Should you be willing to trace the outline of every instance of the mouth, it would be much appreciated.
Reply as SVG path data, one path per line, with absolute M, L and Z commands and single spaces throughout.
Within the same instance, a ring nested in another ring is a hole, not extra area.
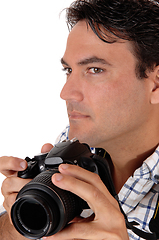
M 80 120 L 89 118 L 89 115 L 87 115 L 74 111 L 70 112 L 68 112 L 68 116 L 70 120 Z

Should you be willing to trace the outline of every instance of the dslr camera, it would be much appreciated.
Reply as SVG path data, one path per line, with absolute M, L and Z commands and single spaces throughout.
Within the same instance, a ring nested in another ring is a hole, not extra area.
M 34 239 L 38 239 L 46 236 L 50 236 L 61 230 L 72 220 L 77 216 L 80 215 L 83 210 L 89 208 L 85 201 L 76 195 L 68 191 L 60 189 L 53 184 L 51 180 L 52 175 L 59 172 L 58 170 L 58 166 L 63 163 L 77 165 L 89 171 L 99 174 L 109 191 L 111 190 L 110 174 L 107 161 L 103 158 L 91 152 L 90 147 L 86 144 L 82 144 L 76 139 L 73 140 L 59 143 L 53 147 L 49 153 L 38 155 L 31 159 L 27 157 L 28 166 L 26 170 L 17 173 L 20 178 L 31 178 L 32 180 L 21 189 L 17 196 L 17 198 L 11 209 L 11 216 L 13 224 L 19 233 L 27 238 Z

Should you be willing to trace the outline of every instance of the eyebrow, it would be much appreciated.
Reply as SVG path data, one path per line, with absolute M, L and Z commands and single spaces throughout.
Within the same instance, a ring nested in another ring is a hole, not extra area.
M 112 65 L 105 60 L 106 59 L 99 58 L 95 56 L 92 57 L 88 58 L 82 60 L 77 63 L 79 65 L 86 65 L 92 63 L 100 63 L 110 65 Z M 70 65 L 62 58 L 61 59 L 61 64 L 68 66 Z

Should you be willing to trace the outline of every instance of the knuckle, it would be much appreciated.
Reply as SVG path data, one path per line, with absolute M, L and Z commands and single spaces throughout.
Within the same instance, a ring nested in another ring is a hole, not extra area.
M 16 193 L 12 193 L 14 194 L 10 194 L 7 198 L 4 199 L 3 205 L 7 212 L 10 212 L 11 208 L 14 203 L 16 199 L 17 195 Z
M 4 192 L 3 184 L 2 182 L 1 191 L 2 195 L 4 196 L 5 193 Z
M 8 207 L 6 201 L 6 200 L 4 200 L 3 205 L 3 206 L 7 212 L 8 209 Z
M 4 156 L 0 158 L 0 171 L 3 171 L 7 169 L 12 169 L 12 168 L 14 165 L 14 159 L 15 158 L 11 157 Z
M 98 184 L 100 181 L 101 183 L 101 179 L 99 175 L 94 173 L 94 182 Z
M 4 164 L 6 161 L 7 157 L 3 156 L 1 157 L 0 158 L 0 171 L 3 171 L 4 165 Z
M 9 179 L 9 177 L 5 179 L 4 180 L 2 184 L 2 191 L 4 189 L 9 190 L 12 182 L 11 176 Z
M 101 200 L 101 193 L 98 188 L 94 187 L 92 191 L 92 196 L 94 200 L 95 201 L 99 201 L 100 198 Z
M 9 156 L 11 157 L 7 157 L 8 168 L 11 169 L 13 169 L 15 165 L 17 160 L 16 159 L 15 157 Z
M 16 199 L 17 195 L 17 193 L 15 193 L 11 194 L 8 198 L 8 202 L 11 207 L 14 203 Z

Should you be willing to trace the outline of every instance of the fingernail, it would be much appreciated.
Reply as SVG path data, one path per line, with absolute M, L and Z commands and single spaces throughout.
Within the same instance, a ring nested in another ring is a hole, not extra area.
M 55 177 L 56 181 L 61 181 L 63 177 L 61 174 L 57 173 L 56 175 L 55 173 Z
M 61 164 L 60 167 L 64 170 L 66 170 L 69 166 L 69 164 Z
M 24 161 L 20 163 L 21 168 L 24 169 L 26 168 L 26 163 Z

